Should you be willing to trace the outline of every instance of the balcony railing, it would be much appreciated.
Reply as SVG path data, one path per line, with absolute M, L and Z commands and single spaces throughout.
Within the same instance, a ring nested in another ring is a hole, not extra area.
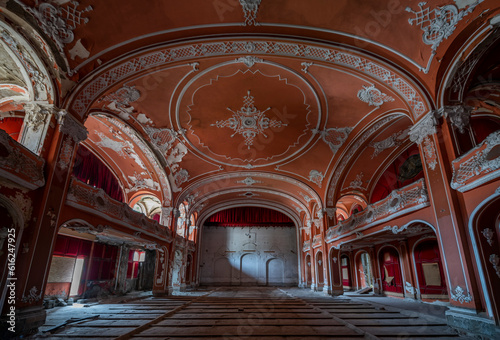
M 0 129 L 0 176 L 5 178 L 32 190 L 39 188 L 45 185 L 45 181 L 43 172 L 44 164 L 44 159 L 34 154 L 29 150 L 9 136 L 4 130 Z
M 92 187 L 74 178 L 73 177 L 67 196 L 67 204 L 76 208 L 105 217 L 109 220 L 129 228 L 134 232 L 148 233 L 155 237 L 160 238 L 168 242 L 172 242 L 172 233 L 170 229 L 164 226 L 140 213 L 135 211 L 125 203 L 117 201 L 108 196 L 102 189 Z
M 349 217 L 347 220 L 339 222 L 338 224 L 329 228 L 327 232 L 327 243 L 332 241 L 343 235 L 354 232 L 354 230 L 384 222 L 395 217 L 420 209 L 429 205 L 429 199 L 424 184 L 424 179 L 420 180 L 400 189 L 392 191 L 390 195 L 384 199 L 375 203 L 368 205 L 366 209 Z
M 451 183 L 451 187 L 461 192 L 465 192 L 481 185 L 493 179 L 500 177 L 500 131 L 496 131 L 488 136 L 483 142 L 462 156 L 452 162 L 453 172 L 453 177 Z

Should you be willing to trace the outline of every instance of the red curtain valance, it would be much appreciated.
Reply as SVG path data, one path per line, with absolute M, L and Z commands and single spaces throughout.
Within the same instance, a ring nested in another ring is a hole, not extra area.
M 207 225 L 222 225 L 226 226 L 245 225 L 293 225 L 292 219 L 280 212 L 266 208 L 252 207 L 241 207 L 239 208 L 234 208 L 221 211 L 210 216 L 205 223 Z

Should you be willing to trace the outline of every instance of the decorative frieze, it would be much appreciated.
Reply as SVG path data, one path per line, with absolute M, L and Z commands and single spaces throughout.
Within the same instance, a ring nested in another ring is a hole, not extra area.
M 500 156 L 497 150 L 500 146 L 500 131 L 496 131 L 491 134 L 480 144 L 462 156 L 452 162 L 453 172 L 453 177 L 451 183 L 451 187 L 461 192 L 467 191 L 483 184 L 495 178 L 500 177 Z
M 387 218 L 401 215 L 421 208 L 429 205 L 429 199 L 425 188 L 423 178 L 403 188 L 392 191 L 390 195 L 381 201 L 368 205 L 365 209 L 358 213 L 351 216 L 346 221 L 341 221 L 335 226 L 330 227 L 327 232 L 327 240 L 331 241 L 341 235 L 352 232 L 358 228 L 370 225 L 374 223 L 382 221 Z M 398 233 L 408 229 L 408 227 L 397 228 L 397 226 L 393 227 L 390 226 L 385 229 Z

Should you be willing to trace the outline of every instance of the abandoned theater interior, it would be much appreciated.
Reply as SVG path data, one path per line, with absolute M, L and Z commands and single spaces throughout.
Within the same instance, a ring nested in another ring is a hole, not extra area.
M 363 290 L 364 295 L 424 306 L 443 305 L 444 328 L 493 339 L 500 335 L 500 2 L 496 0 L 381 0 L 195 0 L 189 1 L 1 0 L 0 7 L 0 294 L 3 335 L 34 334 L 47 320 L 49 301 L 104 298 L 137 291 L 152 292 L 140 303 L 175 306 L 180 316 L 196 304 L 199 314 L 220 305 L 217 299 L 232 291 L 244 297 L 261 289 L 287 307 L 300 303 L 323 316 L 328 308 L 313 301 L 342 301 L 356 308 L 348 293 Z M 368 321 L 350 321 L 331 311 L 329 318 L 339 327 L 351 322 L 368 335 Z M 315 330 L 328 332 L 324 317 Z M 165 338 L 170 327 L 155 327 Z M 251 298 L 222 300 L 237 303 Z

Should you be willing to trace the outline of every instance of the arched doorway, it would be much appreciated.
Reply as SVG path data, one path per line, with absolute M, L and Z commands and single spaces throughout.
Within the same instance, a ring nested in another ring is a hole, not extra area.
M 382 290 L 387 293 L 399 294 L 404 295 L 404 290 L 399 255 L 398 251 L 394 247 L 386 246 L 380 250 L 379 254 L 379 258 L 382 287 Z
M 284 264 L 282 259 L 277 258 L 273 258 L 268 260 L 266 264 L 266 285 L 271 286 L 282 286 L 284 283 Z
M 342 285 L 344 290 L 351 290 L 352 288 L 350 269 L 349 257 L 346 255 L 341 255 L 341 265 L 342 281 Z
M 373 287 L 373 278 L 371 260 L 370 255 L 365 251 L 358 253 L 356 260 L 356 269 L 357 287 L 360 288 Z
M 420 295 L 420 299 L 447 299 L 447 288 L 440 254 L 438 244 L 436 239 L 426 239 L 416 245 L 414 249 L 414 257 Z
M 317 280 L 316 284 L 317 290 L 322 290 L 324 285 L 324 277 L 323 268 L 324 264 L 322 252 L 320 250 L 316 255 L 316 278 Z
M 305 260 L 305 271 L 306 283 L 306 287 L 311 287 L 312 281 L 311 267 L 312 265 L 311 260 L 311 256 L 308 254 L 307 253 Z

